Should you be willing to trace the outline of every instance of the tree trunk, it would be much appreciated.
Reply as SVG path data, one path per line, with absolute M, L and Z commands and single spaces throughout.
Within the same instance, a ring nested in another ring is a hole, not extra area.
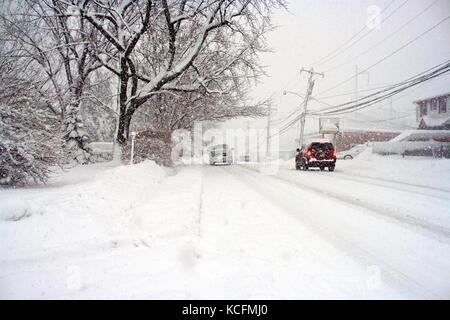
M 129 128 L 131 121 L 131 115 L 127 114 L 128 87 L 129 76 L 128 73 L 128 66 L 126 58 L 121 57 L 120 61 L 121 65 L 121 73 L 119 77 L 120 84 L 119 87 L 119 119 L 117 135 L 116 139 L 119 145 L 123 146 L 128 139 L 129 135 Z
M 121 111 L 119 118 L 119 125 L 116 139 L 117 141 L 120 145 L 124 145 L 128 139 L 129 135 L 129 130 L 131 122 L 131 115 L 128 115 L 126 112 L 122 113 Z

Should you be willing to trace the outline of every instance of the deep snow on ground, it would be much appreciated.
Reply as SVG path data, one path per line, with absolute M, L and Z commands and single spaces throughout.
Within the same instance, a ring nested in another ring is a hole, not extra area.
M 294 170 L 292 161 L 281 163 L 278 169 L 269 175 L 258 173 L 260 166 L 244 165 L 226 167 L 186 166 L 164 170 L 151 162 L 130 166 L 120 166 L 114 163 L 77 167 L 56 177 L 46 187 L 0 190 L 0 298 L 89 298 L 211 299 L 354 298 L 450 298 L 450 161 L 444 159 L 383 157 L 366 152 L 354 160 L 337 162 L 336 172 L 299 172 Z

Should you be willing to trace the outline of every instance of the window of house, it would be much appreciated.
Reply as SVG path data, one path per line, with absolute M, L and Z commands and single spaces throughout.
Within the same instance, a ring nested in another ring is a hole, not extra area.
M 420 106 L 420 116 L 424 116 L 427 115 L 427 107 L 426 103 L 421 103 Z
M 437 111 L 438 109 L 438 103 L 437 99 L 432 99 L 431 102 L 430 107 L 430 111 Z
M 439 113 L 446 113 L 447 111 L 447 98 L 443 98 L 439 100 Z

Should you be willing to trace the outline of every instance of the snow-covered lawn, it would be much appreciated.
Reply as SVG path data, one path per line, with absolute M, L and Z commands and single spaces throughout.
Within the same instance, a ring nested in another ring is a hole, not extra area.
M 77 167 L 56 177 L 46 187 L 0 190 L 0 298 L 133 298 L 168 299 L 363 298 L 450 298 L 450 161 L 442 159 L 385 157 L 365 153 L 354 160 L 337 162 L 336 172 L 300 172 L 293 170 L 293 163 L 285 161 L 274 175 L 261 175 L 255 165 L 223 167 L 195 166 L 164 169 L 151 162 L 130 166 L 120 166 L 112 163 Z

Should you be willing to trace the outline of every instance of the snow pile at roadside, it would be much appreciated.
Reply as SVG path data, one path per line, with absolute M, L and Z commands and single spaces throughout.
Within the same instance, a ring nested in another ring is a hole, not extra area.
M 0 190 L 0 231 L 2 238 L 0 245 L 0 252 L 3 258 L 38 257 L 59 251 L 63 248 L 79 249 L 99 246 L 107 248 L 118 241 L 132 243 L 137 235 L 136 226 L 136 213 L 138 207 L 149 201 L 160 185 L 168 176 L 166 170 L 158 166 L 153 162 L 148 161 L 132 166 L 120 166 L 103 170 L 99 165 L 94 168 L 98 171 L 90 171 L 91 168 L 84 167 L 93 176 L 88 180 L 72 184 L 73 175 L 67 174 L 69 181 L 65 181 L 64 177 L 58 178 L 57 187 L 42 187 L 34 189 L 6 190 Z
M 151 161 L 147 161 L 133 166 L 121 166 L 98 173 L 92 173 L 93 177 L 88 181 L 84 181 L 77 184 L 64 186 L 64 207 L 59 207 L 57 202 L 45 203 L 45 210 L 37 203 L 32 199 L 28 200 L 23 198 L 9 198 L 6 196 L 14 190 L 4 190 L 5 199 L 2 202 L 0 219 L 5 220 L 20 220 L 20 216 L 29 217 L 32 212 L 45 211 L 48 213 L 58 213 L 59 209 L 67 213 L 76 214 L 95 214 L 102 213 L 111 214 L 129 209 L 128 208 L 128 203 L 133 203 L 138 204 L 146 199 L 146 195 L 151 191 L 149 188 L 155 188 L 167 175 L 166 171 Z M 36 189 L 28 189 L 38 191 L 41 188 Z M 20 191 L 26 191 L 26 188 Z
M 0 298 L 53 298 L 82 297 L 86 298 L 129 297 L 142 297 L 148 289 L 160 297 L 160 288 L 167 287 L 180 288 L 179 281 L 185 279 L 199 258 L 198 247 L 195 240 L 199 233 L 199 221 L 202 178 L 198 167 L 186 168 L 176 174 L 170 169 L 162 168 L 151 162 L 144 162 L 136 165 L 112 167 L 108 164 L 78 167 L 60 176 L 48 186 L 31 189 L 15 189 L 0 190 L 0 235 Z M 169 292 L 170 297 L 179 294 Z M 152 286 L 143 286 L 143 281 Z
M 75 201 L 85 204 L 89 212 L 96 213 L 112 214 L 133 209 L 129 204 L 137 205 L 148 200 L 148 195 L 165 179 L 167 175 L 166 171 L 151 161 L 147 161 L 131 166 L 120 166 L 116 168 L 99 173 L 93 182 L 83 187 L 78 191 L 83 191 Z

